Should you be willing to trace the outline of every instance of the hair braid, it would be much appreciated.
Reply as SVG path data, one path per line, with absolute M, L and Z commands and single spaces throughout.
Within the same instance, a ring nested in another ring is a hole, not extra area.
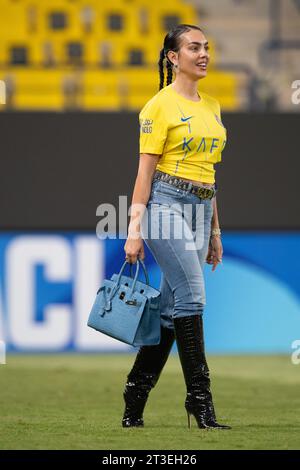
M 172 83 L 173 75 L 173 67 L 172 65 L 168 60 L 167 65 L 167 85 L 171 84 Z
M 162 48 L 160 52 L 160 56 L 158 64 L 159 68 L 160 82 L 159 86 L 159 90 L 161 90 L 164 86 L 164 63 L 165 55 L 164 48 Z

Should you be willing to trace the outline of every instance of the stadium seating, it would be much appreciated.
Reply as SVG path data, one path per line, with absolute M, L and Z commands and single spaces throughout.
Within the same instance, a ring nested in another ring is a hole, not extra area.
M 179 23 L 198 23 L 196 12 L 191 3 L 178 0 L 166 0 L 162 2 L 149 2 L 145 0 L 113 0 L 106 2 L 95 0 L 0 0 L 0 79 L 9 82 L 8 86 L 11 96 L 8 106 L 14 109 L 55 110 L 78 108 L 89 110 L 114 110 L 123 109 L 138 110 L 158 89 L 158 78 L 157 63 L 164 36 L 167 30 Z M 211 93 L 218 98 L 227 109 L 236 109 L 238 105 L 238 79 L 233 73 L 219 71 L 215 66 L 215 46 L 210 39 L 211 68 L 208 79 L 203 82 L 203 90 Z M 0 110 L 4 110 L 5 106 L 0 106 Z

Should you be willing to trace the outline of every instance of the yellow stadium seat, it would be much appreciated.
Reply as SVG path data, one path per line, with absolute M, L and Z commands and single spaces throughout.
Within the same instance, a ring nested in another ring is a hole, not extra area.
M 94 34 L 96 39 L 114 38 L 118 39 L 127 36 L 131 36 L 133 29 L 137 26 L 132 24 L 132 9 L 127 5 L 123 5 L 122 3 L 110 2 L 99 2 L 95 4 L 95 14 L 97 19 L 94 30 Z M 115 29 L 111 29 L 109 19 L 111 15 L 115 15 L 115 21 L 111 22 L 114 24 Z
M 85 110 L 105 110 L 116 111 L 120 109 L 121 103 L 119 85 L 119 76 L 113 71 L 99 71 L 95 70 L 84 73 L 82 82 L 83 90 L 82 105 Z
M 197 24 L 198 20 L 194 7 L 187 5 L 173 4 L 175 6 L 171 7 L 163 2 L 153 2 L 151 6 L 150 15 L 150 31 L 155 31 L 165 35 L 168 31 L 171 25 L 175 26 L 175 25 L 179 23 L 193 24 Z M 167 23 L 166 18 L 169 18 L 169 27 L 166 27 Z
M 13 2 L 6 0 L 1 0 L 0 5 L 0 40 L 10 40 L 17 41 L 24 40 L 28 35 L 28 30 L 26 9 L 24 8 L 24 4 L 20 2 Z
M 80 37 L 82 34 L 82 30 L 80 18 L 80 13 L 78 7 L 75 2 L 73 3 L 67 2 L 63 0 L 54 0 L 50 2 L 46 2 L 42 1 L 37 4 L 37 16 L 38 28 L 37 32 L 40 38 L 49 40 L 53 38 L 57 39 L 72 36 Z M 56 30 L 53 27 L 53 15 L 55 15 L 56 21 L 54 23 L 58 26 Z
M 155 68 L 149 69 L 144 69 L 132 70 L 132 68 L 126 68 L 122 74 L 124 88 L 127 87 L 127 109 L 132 110 L 138 110 L 142 108 L 147 101 L 159 91 L 159 77 L 158 72 Z
M 239 104 L 238 89 L 239 89 L 238 82 L 238 77 L 234 74 L 229 72 L 225 72 L 216 70 L 210 70 L 209 74 L 205 79 L 201 80 L 199 88 L 219 100 L 221 105 L 222 109 L 230 110 L 234 110 L 238 108 Z
M 38 110 L 57 110 L 63 108 L 62 80 L 63 74 L 61 71 L 52 71 L 36 70 L 33 72 L 27 69 L 9 69 L 8 73 L 15 80 L 16 92 L 14 102 L 16 109 L 23 110 L 29 109 Z

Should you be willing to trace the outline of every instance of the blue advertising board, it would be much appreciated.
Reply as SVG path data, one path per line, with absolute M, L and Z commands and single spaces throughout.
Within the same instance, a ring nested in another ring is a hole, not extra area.
M 128 351 L 132 348 L 88 328 L 86 322 L 98 288 L 104 279 L 119 271 L 124 259 L 124 239 L 112 239 L 100 240 L 92 233 L 24 233 L 16 232 L 0 234 L 0 339 L 5 342 L 7 351 L 29 352 L 100 351 Z M 206 348 L 209 353 L 267 353 L 292 353 L 292 343 L 300 339 L 300 234 L 296 232 L 226 232 L 223 237 L 224 257 L 222 262 L 213 273 L 209 265 L 205 265 L 206 298 L 207 302 L 204 313 Z M 160 270 L 146 246 L 146 262 L 152 286 L 160 287 Z

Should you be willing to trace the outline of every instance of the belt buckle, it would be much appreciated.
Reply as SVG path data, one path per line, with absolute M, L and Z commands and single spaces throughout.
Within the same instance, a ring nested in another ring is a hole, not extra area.
M 210 199 L 211 191 L 211 189 L 209 188 L 205 188 L 205 197 L 206 199 Z
M 197 190 L 197 196 L 200 198 L 202 198 L 203 194 L 203 190 L 206 189 L 202 187 L 198 187 Z
M 203 187 L 199 187 L 197 191 L 198 194 L 197 194 L 199 198 L 206 199 L 211 199 L 212 197 L 212 189 L 210 188 Z

